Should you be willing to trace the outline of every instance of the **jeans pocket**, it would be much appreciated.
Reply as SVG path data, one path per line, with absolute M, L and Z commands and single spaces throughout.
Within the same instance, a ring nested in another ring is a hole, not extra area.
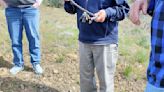
M 10 18 L 14 18 L 18 16 L 19 16 L 19 14 L 18 9 L 10 7 L 6 8 L 5 9 L 5 13 L 6 17 Z

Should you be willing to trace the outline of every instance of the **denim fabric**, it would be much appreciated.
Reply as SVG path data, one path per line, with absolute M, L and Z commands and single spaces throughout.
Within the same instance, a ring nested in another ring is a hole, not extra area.
M 24 65 L 23 55 L 22 44 L 23 33 L 23 29 L 25 29 L 26 36 L 28 40 L 29 44 L 29 48 L 31 59 L 31 63 L 40 63 L 41 56 L 40 47 L 39 27 L 39 10 L 35 8 L 31 7 L 25 8 L 17 8 L 10 7 L 6 8 L 6 16 L 8 27 L 9 34 L 11 39 L 13 54 L 14 56 L 13 61 L 15 65 L 20 66 Z
M 149 83 L 148 82 L 145 90 L 145 92 L 164 92 L 164 88 L 158 88 L 154 86 Z

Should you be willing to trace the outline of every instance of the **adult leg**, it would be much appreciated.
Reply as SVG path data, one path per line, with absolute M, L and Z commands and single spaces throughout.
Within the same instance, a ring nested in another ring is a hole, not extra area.
M 25 27 L 25 30 L 27 38 L 29 42 L 29 48 L 31 59 L 31 63 L 35 63 L 39 64 L 41 59 L 40 44 L 39 29 L 39 10 L 31 7 L 27 8 L 23 8 L 22 10 L 24 14 L 23 15 L 23 23 Z
M 15 74 L 22 70 L 23 70 L 23 64 L 24 66 L 23 58 L 22 43 L 23 33 L 22 35 L 23 31 L 22 19 L 22 15 L 21 12 L 19 8 L 6 8 L 6 18 L 8 26 L 8 29 L 12 45 L 13 57 L 14 55 L 13 61 L 15 65 L 10 71 L 12 74 Z
M 41 57 L 40 44 L 39 29 L 39 10 L 35 8 L 31 7 L 27 8 L 22 8 L 23 14 L 23 23 L 25 27 L 25 30 L 27 38 L 29 42 L 29 48 L 31 60 L 32 66 L 33 64 L 33 68 L 35 72 L 35 73 L 40 74 L 44 73 L 43 72 L 43 71 L 40 65 Z

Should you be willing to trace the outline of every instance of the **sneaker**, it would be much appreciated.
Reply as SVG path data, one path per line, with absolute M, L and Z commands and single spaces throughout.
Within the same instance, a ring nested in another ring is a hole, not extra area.
M 10 73 L 13 75 L 15 75 L 19 72 L 23 70 L 25 68 L 22 66 L 15 66 L 17 65 L 13 66 L 10 70 Z
M 39 65 L 41 64 L 33 64 L 33 69 L 36 74 L 42 74 L 43 72 L 43 70 L 41 66 Z

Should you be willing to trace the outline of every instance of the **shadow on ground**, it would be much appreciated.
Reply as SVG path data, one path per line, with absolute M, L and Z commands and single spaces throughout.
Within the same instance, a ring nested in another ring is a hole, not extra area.
M 0 92 L 59 92 L 59 91 L 53 88 L 47 86 L 43 84 L 39 84 L 27 81 L 24 81 L 15 77 L 4 77 L 0 76 Z M 4 67 L 9 69 L 13 66 L 10 62 L 6 60 L 1 56 L 0 57 L 0 68 Z M 27 66 L 25 66 L 25 71 L 32 71 L 32 68 Z
M 12 64 L 8 61 L 3 58 L 3 56 L 0 56 L 0 68 L 3 67 L 5 67 L 9 69 L 14 65 Z M 30 67 L 26 66 L 24 66 L 24 70 L 26 71 L 30 71 L 30 72 L 34 70 Z
M 9 77 L 5 78 L 0 77 L 0 91 L 5 92 L 59 92 L 59 91 L 53 88 L 47 86 L 43 84 L 38 84 L 25 81 L 19 80 L 21 79 L 13 78 Z

